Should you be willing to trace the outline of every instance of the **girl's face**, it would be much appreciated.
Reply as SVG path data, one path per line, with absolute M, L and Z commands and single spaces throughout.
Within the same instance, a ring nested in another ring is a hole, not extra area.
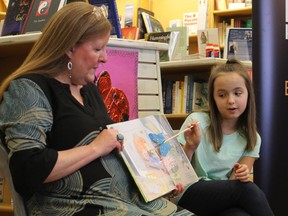
M 241 114 L 245 111 L 247 104 L 248 97 L 248 93 L 247 89 L 245 85 L 245 81 L 240 75 L 235 72 L 230 73 L 224 73 L 215 79 L 214 84 L 214 90 L 213 95 L 218 109 L 222 117 L 223 121 L 228 120 L 235 120 L 237 121 Z
M 84 85 L 93 82 L 95 78 L 95 71 L 98 67 L 100 63 L 104 63 L 107 61 L 106 46 L 110 36 L 109 32 L 106 36 L 98 37 L 94 38 L 74 47 L 68 54 L 72 63 L 72 76 L 71 80 L 72 84 L 77 85 Z

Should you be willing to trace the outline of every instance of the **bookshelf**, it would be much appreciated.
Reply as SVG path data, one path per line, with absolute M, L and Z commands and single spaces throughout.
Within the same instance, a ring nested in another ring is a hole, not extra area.
M 208 80 L 212 67 L 213 67 L 219 64 L 224 64 L 226 61 L 226 59 L 212 58 L 201 58 L 199 59 L 195 59 L 179 61 L 161 62 L 160 64 L 161 74 L 161 78 L 175 81 L 180 80 L 184 81 L 184 76 L 191 74 L 197 80 Z M 184 114 L 167 114 L 166 116 L 169 122 L 174 130 L 179 130 L 181 126 L 188 114 L 188 113 Z M 242 62 L 248 69 L 252 69 L 252 63 L 249 61 L 245 62 Z

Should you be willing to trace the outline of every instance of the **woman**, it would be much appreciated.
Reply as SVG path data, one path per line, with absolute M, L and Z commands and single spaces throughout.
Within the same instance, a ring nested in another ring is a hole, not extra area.
M 5 140 L 10 152 L 10 168 L 16 190 L 21 194 L 25 201 L 28 215 L 110 215 L 114 214 L 127 215 L 172 215 L 176 213 L 180 215 L 192 215 L 186 210 L 178 211 L 177 206 L 162 197 L 150 203 L 145 203 L 118 153 L 123 149 L 123 144 L 116 130 L 106 129 L 106 125 L 112 123 L 102 98 L 97 88 L 94 84 L 94 74 L 99 64 L 107 62 L 106 48 L 110 35 L 111 25 L 100 9 L 84 2 L 68 3 L 50 19 L 42 34 L 21 66 L 2 83 L 0 90 L 0 111 L 1 115 L 0 128 L 5 134 Z

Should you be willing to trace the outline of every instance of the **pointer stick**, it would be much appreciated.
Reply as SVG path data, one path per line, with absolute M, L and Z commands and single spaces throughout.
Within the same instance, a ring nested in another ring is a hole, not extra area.
M 169 138 L 167 138 L 166 141 L 165 139 L 163 143 L 167 142 L 173 139 L 179 135 L 193 128 L 193 124 L 192 126 L 181 131 L 174 135 Z

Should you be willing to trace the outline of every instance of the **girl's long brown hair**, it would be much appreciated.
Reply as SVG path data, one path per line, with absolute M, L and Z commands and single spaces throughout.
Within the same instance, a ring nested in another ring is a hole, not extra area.
M 237 124 L 237 128 L 240 134 L 247 139 L 246 150 L 250 151 L 254 149 L 257 139 L 256 114 L 256 108 L 254 90 L 252 82 L 250 77 L 245 66 L 235 59 L 230 57 L 225 64 L 219 65 L 212 69 L 211 74 L 209 78 L 208 85 L 208 93 L 209 113 L 211 121 L 210 125 L 208 127 L 207 133 L 210 141 L 213 145 L 215 150 L 218 151 L 220 150 L 223 139 L 223 135 L 221 126 L 222 120 L 221 116 L 216 105 L 213 95 L 214 89 L 214 84 L 216 79 L 220 74 L 227 73 L 236 73 L 240 75 L 244 79 L 245 83 L 248 93 L 248 98 L 246 110 L 244 112 L 239 118 Z

